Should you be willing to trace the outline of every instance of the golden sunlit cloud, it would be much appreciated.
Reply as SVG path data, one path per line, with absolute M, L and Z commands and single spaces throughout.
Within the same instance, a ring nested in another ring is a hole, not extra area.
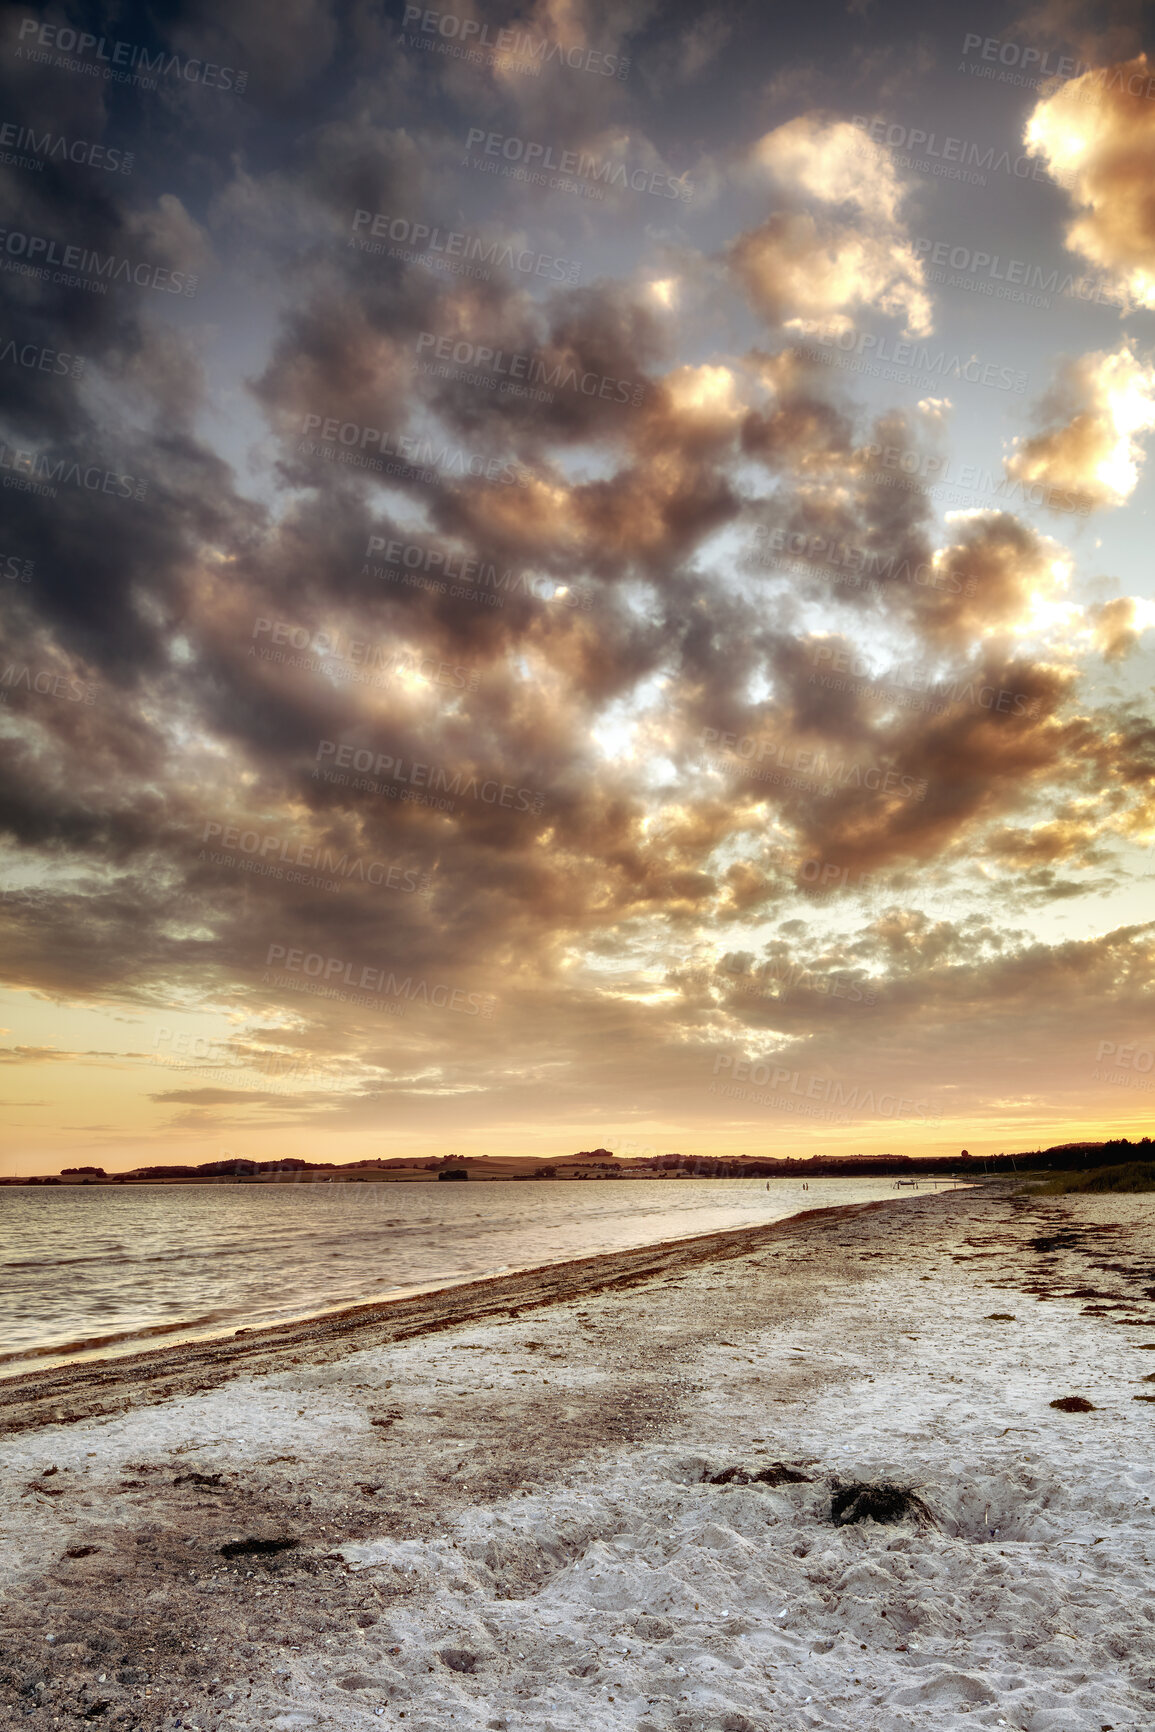
M 1024 134 L 1027 152 L 1041 158 L 1081 212 L 1066 230 L 1066 245 L 1109 273 L 1124 293 L 1141 306 L 1155 307 L 1155 210 L 1150 193 L 1155 172 L 1155 107 L 1146 92 L 1153 72 L 1145 53 L 1121 64 L 1093 70 L 1071 79 L 1036 105 Z
M 846 328 L 853 314 L 870 308 L 902 320 L 906 332 L 922 336 L 932 330 L 932 308 L 921 262 L 916 258 L 899 214 L 904 192 L 887 152 L 850 124 L 803 115 L 761 138 L 749 154 L 748 165 L 774 180 L 783 194 L 801 204 L 816 202 L 825 208 L 777 210 L 764 223 L 740 236 L 728 250 L 728 262 L 757 311 L 771 322 L 796 327 L 815 319 L 834 329 Z
M 1016 480 L 1043 483 L 1069 492 L 1076 510 L 1120 506 L 1134 492 L 1144 454 L 1137 437 L 1155 427 L 1155 367 L 1140 363 L 1129 344 L 1112 353 L 1094 353 L 1067 364 L 1047 402 L 1061 417 L 1059 424 L 1039 434 L 1016 441 L 1016 448 L 1004 465 L 1007 475 Z
M 745 411 L 736 393 L 734 376 L 726 366 L 704 365 L 696 367 L 683 367 L 670 374 L 664 382 L 677 414 L 707 421 L 734 421 Z
M 864 216 L 897 226 L 904 192 L 889 154 L 861 130 L 844 121 L 829 122 L 812 115 L 802 115 L 765 135 L 751 149 L 748 160 L 781 183 L 830 205 L 856 204 Z
M 1137 648 L 1140 636 L 1144 631 L 1155 628 L 1155 602 L 1142 598 L 1120 597 L 1090 610 L 1091 625 L 1095 644 L 1108 662 L 1122 661 Z

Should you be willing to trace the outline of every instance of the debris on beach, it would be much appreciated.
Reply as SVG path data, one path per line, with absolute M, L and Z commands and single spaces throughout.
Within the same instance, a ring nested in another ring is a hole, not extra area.
M 1084 1412 L 1097 1411 L 1094 1404 L 1080 1396 L 1067 1396 L 1050 1401 L 1050 1407 L 1064 1412 Z
M 295 1548 L 299 1545 L 299 1540 L 291 1537 L 265 1539 L 250 1537 L 245 1539 L 224 1544 L 219 1549 L 219 1555 L 228 1558 L 246 1555 L 268 1555 Z
M 764 1465 L 756 1470 L 737 1465 L 726 1468 L 708 1477 L 706 1483 L 714 1485 L 736 1485 L 765 1484 L 771 1487 L 786 1484 L 811 1483 L 811 1476 L 784 1463 L 777 1462 Z
M 772 1487 L 784 1484 L 812 1483 L 812 1476 L 782 1463 L 773 1463 L 765 1466 L 752 1476 L 752 1483 L 761 1483 Z
M 853 1481 L 843 1484 L 835 1483 L 832 1493 L 831 1518 L 835 1525 L 844 1526 L 867 1520 L 883 1523 L 892 1523 L 908 1518 L 934 1523 L 933 1513 L 913 1489 L 888 1482 L 873 1483 Z

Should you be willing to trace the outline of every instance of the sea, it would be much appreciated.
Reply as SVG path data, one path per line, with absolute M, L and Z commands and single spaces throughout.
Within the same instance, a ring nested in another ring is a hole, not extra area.
M 678 1179 L 643 1180 L 228 1184 L 0 1188 L 0 1376 L 252 1328 L 570 1259 L 782 1219 L 803 1210 L 902 1196 L 885 1178 L 782 1179 Z

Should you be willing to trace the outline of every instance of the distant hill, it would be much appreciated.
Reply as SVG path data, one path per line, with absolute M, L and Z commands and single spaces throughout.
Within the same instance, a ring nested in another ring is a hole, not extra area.
M 437 1177 L 447 1166 L 466 1171 L 475 1179 L 573 1180 L 618 1177 L 782 1177 L 861 1176 L 1053 1172 L 1062 1173 L 1153 1160 L 1155 1148 L 1149 1136 L 1132 1143 L 1126 1138 L 1060 1144 L 1047 1149 L 979 1157 L 965 1153 L 950 1157 L 896 1155 L 892 1154 L 797 1158 L 780 1156 L 700 1157 L 674 1154 L 641 1158 L 618 1157 L 601 1147 L 544 1162 L 540 1156 L 462 1156 L 374 1158 L 341 1165 L 289 1156 L 263 1162 L 233 1156 L 207 1163 L 146 1165 L 125 1173 L 106 1174 L 94 1166 L 64 1169 L 59 1176 L 0 1179 L 0 1184 L 96 1185 L 141 1182 L 206 1182 L 228 1180 L 267 1183 L 296 1179 L 314 1182 L 415 1182 Z

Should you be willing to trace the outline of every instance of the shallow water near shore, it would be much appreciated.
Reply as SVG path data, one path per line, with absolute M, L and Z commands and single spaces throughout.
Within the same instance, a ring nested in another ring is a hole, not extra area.
M 781 1219 L 803 1210 L 900 1196 L 889 1178 L 792 1180 L 704 1179 L 437 1184 L 136 1185 L 124 1188 L 9 1188 L 0 1193 L 3 1253 L 0 1263 L 0 1377 L 83 1357 L 107 1357 L 153 1345 L 259 1326 L 431 1287 L 572 1258 Z

